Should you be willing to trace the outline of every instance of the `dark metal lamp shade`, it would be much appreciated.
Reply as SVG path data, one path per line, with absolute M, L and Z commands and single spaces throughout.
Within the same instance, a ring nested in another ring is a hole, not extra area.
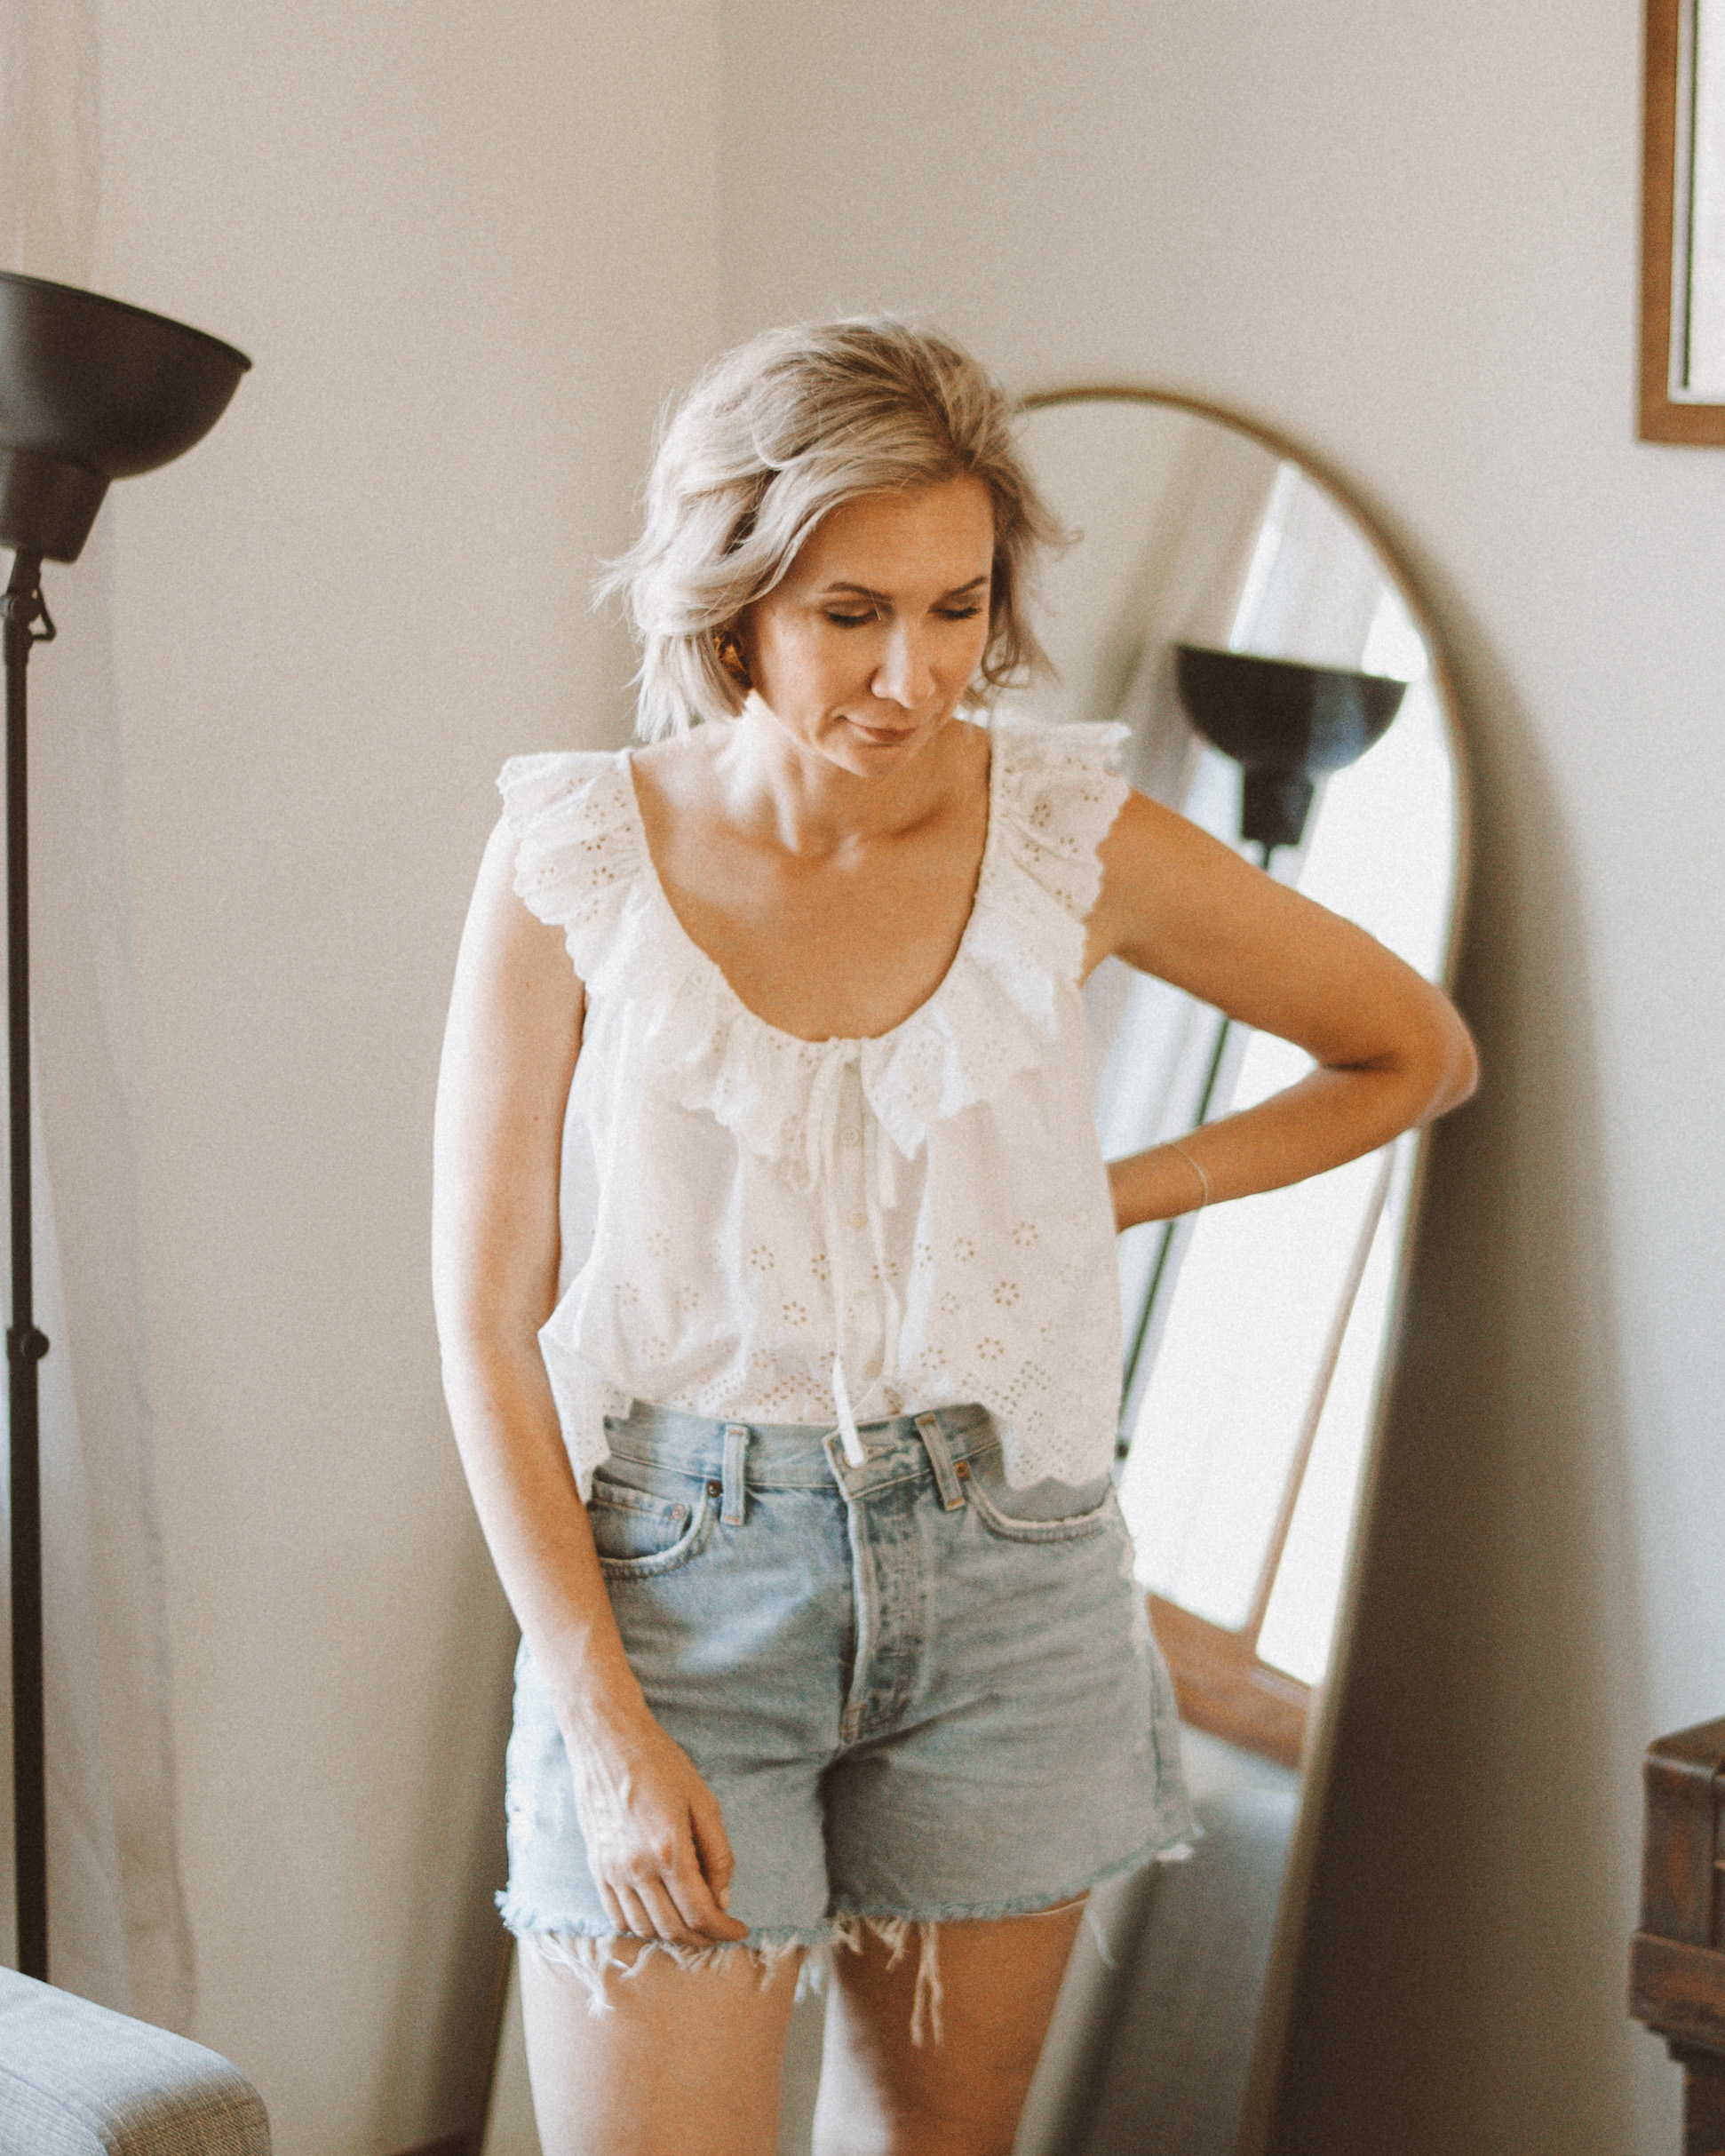
M 187 451 L 215 425 L 250 363 L 246 355 L 213 337 L 133 306 L 68 286 L 0 271 L 0 545 L 65 562 L 78 557 L 110 481 L 154 470 Z
M 1300 843 L 1313 797 L 1315 777 L 1350 766 L 1384 735 L 1399 709 L 1408 684 L 1399 680 L 1243 653 L 1180 644 L 1176 647 L 1177 684 L 1181 704 L 1197 731 L 1244 768 L 1242 837 L 1268 849 Z

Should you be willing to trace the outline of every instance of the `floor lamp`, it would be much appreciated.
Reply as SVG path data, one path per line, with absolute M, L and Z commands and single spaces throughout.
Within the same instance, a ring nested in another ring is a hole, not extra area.
M 38 1365 L 51 1344 L 34 1322 L 33 1296 L 26 678 L 31 647 L 55 635 L 39 584 L 43 559 L 72 563 L 82 551 L 110 481 L 156 469 L 194 446 L 219 418 L 250 361 L 236 349 L 178 322 L 78 289 L 0 272 L 0 547 L 13 551 L 11 577 L 1 602 L 6 695 L 5 802 L 12 1311 L 6 1336 L 10 1406 L 12 1725 L 19 1969 L 44 1982 L 48 1975 L 47 1879 Z
M 1393 678 L 1183 643 L 1175 646 L 1176 683 L 1182 709 L 1200 735 L 1242 767 L 1241 839 L 1257 849 L 1259 864 L 1268 870 L 1276 849 L 1301 843 L 1319 776 L 1347 768 L 1384 735 L 1400 708 L 1408 684 Z M 1177 1222 L 1165 1221 L 1125 1364 L 1123 1396 L 1129 1401 L 1166 1274 Z M 1233 1025 L 1224 1015 L 1220 1022 L 1191 1124 L 1200 1127 L 1209 1117 Z M 1119 1449 L 1124 1454 L 1130 1439 L 1123 1428 Z

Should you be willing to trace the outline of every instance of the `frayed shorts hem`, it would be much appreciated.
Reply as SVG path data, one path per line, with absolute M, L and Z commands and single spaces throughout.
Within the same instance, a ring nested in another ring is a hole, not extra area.
M 761 1987 L 769 1984 L 787 1956 L 800 1952 L 795 2001 L 823 1989 L 838 1947 L 859 1952 L 865 1929 L 888 1945 L 894 1962 L 903 1954 L 913 1928 L 922 1942 L 911 2027 L 912 2042 L 922 2044 L 927 2033 L 939 2041 L 941 2002 L 934 1922 L 840 1916 L 811 1931 L 785 1928 L 752 1931 L 743 1940 L 692 1947 L 679 1943 L 608 1931 L 600 1934 L 510 1923 L 518 1938 L 552 1965 L 573 1975 L 588 1992 L 588 2013 L 596 2018 L 613 2009 L 610 1978 L 630 1979 L 658 1954 L 686 1969 L 711 1969 L 732 1965 L 739 1956 L 753 1964 Z
M 497 1898 L 505 1927 L 553 1966 L 568 1970 L 587 1990 L 589 2013 L 597 2018 L 613 2008 L 608 1982 L 613 1976 L 626 1980 L 657 1953 L 686 1969 L 717 1969 L 741 1954 L 754 1963 L 762 1986 L 767 1985 L 788 1955 L 801 1952 L 796 1998 L 824 1987 L 836 1948 L 859 1953 L 866 1933 L 887 1946 L 891 1966 L 903 1958 L 914 1931 L 919 1945 L 910 2031 L 913 2045 L 941 2041 L 942 1989 L 939 1970 L 937 1927 L 944 1923 L 994 1921 L 1013 1916 L 1051 1913 L 1153 1863 L 1181 1862 L 1192 1853 L 1188 1839 L 1151 1843 L 1051 1895 L 1043 1893 L 987 1904 L 952 1904 L 913 1910 L 887 1907 L 839 1906 L 816 1928 L 767 1927 L 751 1930 L 743 1939 L 697 1947 L 609 1930 L 596 1932 L 546 1920 L 506 1893 Z

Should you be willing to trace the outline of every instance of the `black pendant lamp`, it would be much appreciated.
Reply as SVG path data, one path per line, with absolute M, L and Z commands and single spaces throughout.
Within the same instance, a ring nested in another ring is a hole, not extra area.
M 38 1364 L 51 1346 L 33 1320 L 26 680 L 31 647 L 55 635 L 39 585 L 43 561 L 76 561 L 111 481 L 165 465 L 198 442 L 221 416 L 250 361 L 235 348 L 176 322 L 83 290 L 0 271 L 0 547 L 13 551 L 12 574 L 1 604 L 6 690 L 6 857 L 12 1311 L 6 1337 L 10 1401 L 12 1725 L 19 1969 L 45 1982 L 48 1975 L 47 1876 L 38 1396 Z
M 1240 652 L 1181 644 L 1176 647 L 1176 677 L 1180 703 L 1198 732 L 1243 767 L 1242 838 L 1258 846 L 1265 866 L 1276 847 L 1300 843 L 1318 776 L 1347 768 L 1380 738 L 1399 710 L 1407 685 L 1401 680 Z

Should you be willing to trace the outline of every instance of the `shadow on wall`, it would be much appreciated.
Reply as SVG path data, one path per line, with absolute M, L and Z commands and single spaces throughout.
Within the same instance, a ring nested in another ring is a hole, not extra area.
M 1454 2152 L 1564 2149 L 1571 2156 L 1620 2156 L 1634 2142 L 1623 1959 L 1637 1858 L 1634 1773 L 1647 1687 L 1627 1528 L 1627 1480 L 1604 1222 L 1597 1092 L 1578 890 L 1557 802 L 1514 691 L 1455 594 L 1399 533 L 1453 654 L 1474 765 L 1475 869 L 1458 997 L 1479 1036 L 1485 1078 L 1476 1102 L 1437 1131 L 1360 1617 L 1272 2145 L 1277 2156 L 1454 2156 Z M 1514 1962 L 1486 1965 L 1486 1937 L 1520 1942 Z M 1623 1908 L 1625 1936 L 1588 1914 Z
M 417 1897 L 412 1946 L 397 1975 L 396 2009 L 382 2086 L 413 2101 L 428 2135 L 453 2137 L 462 2147 L 483 2118 L 506 1961 L 506 1940 L 493 1897 L 507 1879 L 504 1816 L 504 1754 L 512 1717 L 515 1627 L 474 1521 L 463 1541 L 459 1563 L 426 1618 L 443 1626 L 441 1696 L 433 1728 L 449 1733 L 441 1773 L 425 1783 L 428 1803 L 421 1818 L 400 1822 L 415 1855 L 402 1868 L 409 1881 L 442 1874 L 463 1881 L 465 1892 Z M 438 1995 L 434 2017 L 427 2017 L 425 1995 L 433 1988 Z

